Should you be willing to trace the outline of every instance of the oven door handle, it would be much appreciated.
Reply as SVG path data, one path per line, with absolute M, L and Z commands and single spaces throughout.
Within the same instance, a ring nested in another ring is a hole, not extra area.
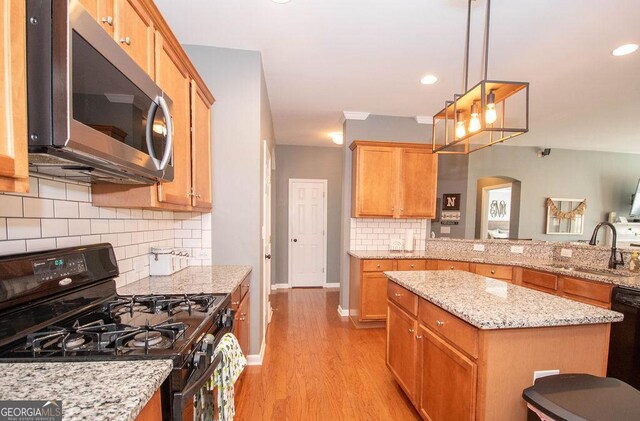
M 177 421 L 182 420 L 182 415 L 186 402 L 197 393 L 211 377 L 222 360 L 222 353 L 219 353 L 213 360 L 204 372 L 204 373 L 194 380 L 190 380 L 189 382 L 181 392 L 177 392 L 173 394 L 172 411 L 172 420 Z M 215 336 L 214 343 L 217 344 L 225 334 L 233 331 L 232 327 L 225 328 L 222 328 Z
M 215 371 L 222 360 L 222 353 L 219 353 L 213 360 L 211 364 L 198 379 L 181 391 L 174 393 L 172 409 L 173 413 L 172 419 L 175 421 L 179 421 L 183 419 L 183 409 L 188 400 L 192 398 L 204 385 L 212 376 Z

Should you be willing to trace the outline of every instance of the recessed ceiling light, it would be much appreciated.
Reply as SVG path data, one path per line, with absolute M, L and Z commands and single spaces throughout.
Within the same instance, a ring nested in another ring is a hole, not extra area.
M 283 4 L 290 2 L 292 0 L 270 0 L 273 1 L 274 3 Z
M 431 74 L 425 76 L 421 79 L 421 83 L 425 85 L 428 85 L 436 83 L 438 79 L 437 77 Z
M 333 132 L 329 134 L 333 142 L 338 145 L 342 145 L 343 143 L 343 133 L 341 132 Z
M 611 54 L 615 56 L 622 56 L 630 54 L 634 52 L 639 48 L 638 44 L 625 44 L 613 50 Z

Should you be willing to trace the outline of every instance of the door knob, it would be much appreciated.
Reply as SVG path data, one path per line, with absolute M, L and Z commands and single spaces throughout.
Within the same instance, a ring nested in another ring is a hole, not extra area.
M 271 259 L 271 254 L 266 254 L 265 257 L 265 259 Z
M 291 240 L 294 242 L 295 242 L 299 241 L 296 239 Z

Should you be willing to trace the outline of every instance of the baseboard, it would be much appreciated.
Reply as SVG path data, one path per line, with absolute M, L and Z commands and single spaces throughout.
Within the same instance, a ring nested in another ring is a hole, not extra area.
M 340 283 L 338 282 L 334 282 L 336 283 L 325 283 L 323 286 L 323 288 L 338 288 L 340 287 Z
M 340 304 L 337 309 L 338 313 L 341 317 L 348 317 L 349 315 L 349 309 L 343 309 Z
M 261 346 L 260 353 L 256 355 L 257 354 L 248 355 L 247 358 L 247 365 L 251 366 L 255 366 L 262 365 L 266 346 L 266 340 L 263 340 Z
M 272 284 L 271 287 L 272 290 L 285 289 L 290 289 L 290 284 L 286 283 L 282 283 L 278 284 Z

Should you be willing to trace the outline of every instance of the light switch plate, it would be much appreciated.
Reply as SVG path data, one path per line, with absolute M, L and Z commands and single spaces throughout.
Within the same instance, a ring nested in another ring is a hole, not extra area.
M 522 246 L 511 246 L 511 250 L 510 248 L 511 253 L 523 254 L 524 252 L 524 247 Z
M 572 249 L 561 248 L 561 255 L 562 257 L 566 257 L 571 258 L 572 256 Z
M 440 231 L 443 234 L 450 234 L 451 230 L 452 229 L 448 226 L 441 226 Z
M 473 250 L 476 251 L 482 252 L 485 251 L 485 245 L 483 244 L 474 244 L 473 246 Z

